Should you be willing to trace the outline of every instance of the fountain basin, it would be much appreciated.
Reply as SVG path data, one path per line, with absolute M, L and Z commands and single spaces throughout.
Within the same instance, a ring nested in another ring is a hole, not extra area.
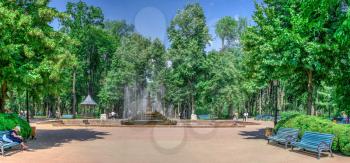
M 124 125 L 176 125 L 177 123 L 177 121 L 171 120 L 166 117 L 160 113 L 155 111 L 156 112 L 149 112 L 138 114 L 134 117 L 130 119 L 124 120 L 121 121 L 121 124 Z
M 176 125 L 177 123 L 177 121 L 169 120 L 122 120 L 121 123 L 123 125 Z

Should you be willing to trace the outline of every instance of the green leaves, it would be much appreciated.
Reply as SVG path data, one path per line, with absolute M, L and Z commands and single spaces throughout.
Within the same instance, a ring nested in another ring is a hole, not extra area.
M 224 48 L 226 46 L 232 46 L 236 45 L 237 40 L 239 39 L 247 25 L 247 20 L 244 18 L 240 18 L 237 20 L 236 20 L 229 16 L 225 16 L 218 21 L 216 25 L 216 29 L 215 31 L 217 35 L 221 38 L 222 44 L 222 48 Z M 225 46 L 225 41 L 227 42 Z
M 342 70 L 336 68 L 340 59 L 337 57 L 343 56 L 345 52 L 350 48 L 344 46 L 347 42 L 347 36 L 345 36 L 346 26 L 348 17 L 346 13 L 349 13 L 348 2 L 339 0 L 311 0 L 301 1 L 290 0 L 286 1 L 272 0 L 265 0 L 263 4 L 256 4 L 256 11 L 253 18 L 257 25 L 252 27 L 244 34 L 243 40 L 244 50 L 246 54 L 244 59 L 248 68 L 246 73 L 253 77 L 266 83 L 274 79 L 286 80 L 288 83 L 287 87 L 290 89 L 301 87 L 305 87 L 301 93 L 306 92 L 308 85 L 314 85 L 316 89 L 322 81 L 333 80 L 330 74 L 336 69 L 340 71 L 348 71 L 343 66 Z M 312 70 L 313 78 L 308 81 L 305 73 Z M 261 78 L 257 78 L 257 76 L 265 76 L 264 72 L 271 75 Z M 315 93 L 309 91 L 309 96 Z M 315 100 L 311 97 L 310 99 Z
M 196 84 L 203 79 L 204 71 L 202 65 L 206 57 L 205 51 L 204 50 L 210 39 L 208 32 L 208 27 L 206 26 L 204 12 L 199 4 L 188 4 L 183 10 L 179 11 L 172 21 L 168 30 L 168 34 L 171 45 L 169 52 L 169 61 L 171 61 L 172 65 L 166 73 L 168 81 L 166 86 L 168 99 L 171 99 L 175 103 L 185 104 L 187 102 L 193 110 L 196 105 L 195 101 L 199 99 L 195 97 L 197 94 Z
M 29 47 L 25 45 L 23 48 L 24 53 L 27 58 L 32 58 L 35 54 L 31 49 L 30 47 L 29 49 Z
M 69 49 L 65 47 L 70 44 L 69 38 L 60 32 L 55 31 L 48 24 L 60 14 L 53 8 L 48 7 L 48 0 L 41 0 L 39 1 L 4 1 L 0 2 L 0 35 L 2 36 L 0 39 L 0 49 L 1 54 L 0 61 L 0 80 L 8 84 L 8 91 L 11 92 L 14 90 L 29 90 L 33 96 L 42 93 L 42 87 L 54 87 L 59 85 L 58 80 L 64 71 L 61 63 L 65 63 L 69 64 L 71 58 L 69 57 L 70 53 Z M 51 92 L 49 88 L 46 92 Z M 1 97 L 6 97 L 3 93 Z

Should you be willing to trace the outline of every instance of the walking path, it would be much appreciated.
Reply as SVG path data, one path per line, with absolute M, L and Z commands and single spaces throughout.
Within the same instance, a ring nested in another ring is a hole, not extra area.
M 285 150 L 283 146 L 269 145 L 263 137 L 263 128 L 272 124 L 263 122 L 262 125 L 254 125 L 243 128 L 138 128 L 134 127 L 130 128 L 124 127 L 55 127 L 45 124 L 37 125 L 37 131 L 38 135 L 37 140 L 28 142 L 33 151 L 11 151 L 9 155 L 5 157 L 0 157 L 0 162 L 21 163 L 92 163 L 96 162 L 101 163 L 113 162 L 126 163 L 158 163 L 170 162 L 179 163 L 191 163 L 198 162 L 219 163 L 223 162 L 238 163 L 319 163 L 333 163 L 350 162 L 350 157 L 336 155 L 332 158 L 325 155 L 318 161 L 315 154 L 308 154 L 304 152 L 293 152 L 289 149 Z

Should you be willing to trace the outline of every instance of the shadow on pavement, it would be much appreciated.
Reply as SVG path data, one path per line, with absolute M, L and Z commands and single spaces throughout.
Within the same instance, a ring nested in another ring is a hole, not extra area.
M 239 135 L 244 136 L 244 139 L 266 139 L 265 135 L 264 134 L 264 129 L 258 129 L 260 130 L 252 131 L 240 131 Z
M 37 132 L 37 139 L 28 142 L 30 149 L 35 150 L 45 149 L 53 147 L 57 147 L 62 145 L 66 143 L 70 143 L 72 141 L 91 141 L 105 138 L 103 137 L 110 134 L 107 132 L 102 132 L 96 131 L 89 129 L 70 129 L 50 130 L 38 129 Z
M 300 154 L 312 157 L 316 159 L 317 159 L 317 155 L 318 155 L 317 153 L 304 150 L 300 149 L 295 149 L 294 147 L 294 150 L 289 149 L 290 152 L 294 152 Z M 323 157 L 331 157 L 330 154 L 326 153 L 321 153 L 321 160 L 322 158 Z
M 19 147 L 21 146 L 17 146 L 9 149 L 6 149 L 4 155 L 7 156 L 11 156 L 16 154 L 17 153 L 22 152 L 21 148 Z

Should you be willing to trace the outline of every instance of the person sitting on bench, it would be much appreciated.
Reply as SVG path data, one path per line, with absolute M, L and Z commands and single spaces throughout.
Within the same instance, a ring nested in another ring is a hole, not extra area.
M 20 133 L 20 126 L 16 126 L 14 129 L 9 131 L 10 132 L 9 137 L 9 139 L 20 144 L 22 149 L 23 150 L 29 149 L 28 148 L 28 146 L 24 144 L 23 139 L 18 133 L 19 131 Z

